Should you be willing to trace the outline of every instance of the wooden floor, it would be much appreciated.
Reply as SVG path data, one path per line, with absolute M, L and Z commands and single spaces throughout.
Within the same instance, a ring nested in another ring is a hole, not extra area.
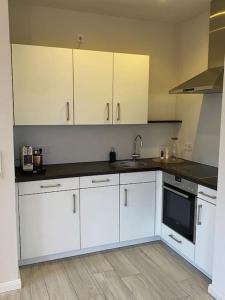
M 107 252 L 60 260 L 21 268 L 21 275 L 23 287 L 21 291 L 0 295 L 0 300 L 31 300 L 54 299 L 65 300 L 73 299 L 88 300 L 117 299 L 121 300 L 132 299 L 140 300 L 177 299 L 189 300 L 192 299 L 201 300 L 213 299 L 208 295 L 207 290 L 209 282 L 205 277 L 173 252 L 168 247 L 161 243 L 153 243 L 139 246 L 113 250 Z

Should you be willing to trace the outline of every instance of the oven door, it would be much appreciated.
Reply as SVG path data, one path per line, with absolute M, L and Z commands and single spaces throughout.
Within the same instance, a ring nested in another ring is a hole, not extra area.
M 164 184 L 163 191 L 163 223 L 187 239 L 195 244 L 195 222 L 196 200 L 196 196 L 184 191 L 173 187 L 167 184 Z

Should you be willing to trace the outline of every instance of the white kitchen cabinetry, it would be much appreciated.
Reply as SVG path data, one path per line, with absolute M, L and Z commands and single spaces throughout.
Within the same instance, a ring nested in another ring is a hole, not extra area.
M 155 220 L 155 182 L 150 182 L 146 183 L 142 183 L 123 185 L 120 186 L 120 241 L 124 241 L 144 238 L 154 236 Z
M 146 124 L 148 121 L 148 101 L 149 79 L 149 56 L 143 55 L 139 55 L 118 53 L 114 53 L 114 69 L 113 92 L 113 124 Z
M 81 227 L 81 247 L 86 248 L 115 243 L 119 242 L 119 186 L 104 186 L 106 187 L 101 187 L 82 189 L 80 191 L 80 205 L 81 209 L 80 213 Z
M 69 125 L 73 124 L 73 77 L 72 54 L 72 49 L 71 49 L 25 45 L 13 44 L 12 49 L 13 81 L 14 103 L 14 107 L 15 125 Z
M 209 190 L 209 188 L 206 194 L 205 188 L 203 192 L 201 187 L 199 192 L 198 197 L 202 197 L 205 199 L 207 196 L 204 195 L 212 195 L 213 199 L 208 197 L 208 201 L 198 198 L 197 207 L 197 213 L 196 236 L 195 259 L 195 265 L 203 271 L 210 277 L 212 276 L 213 251 L 214 240 L 215 218 L 216 208 L 214 195 L 217 191 Z M 202 196 L 202 192 L 204 193 Z
M 79 211 L 79 190 L 73 190 L 71 191 L 66 191 L 27 195 L 19 196 L 20 235 L 21 251 L 21 258 L 22 260 L 71 251 L 80 249 L 80 234 Z
M 192 263 L 194 263 L 195 248 L 194 244 L 164 224 L 162 224 L 161 231 L 161 236 L 162 240 L 168 244 L 170 246 L 177 252 L 181 255 L 185 257 L 187 259 Z
M 80 125 L 112 124 L 112 101 L 113 93 L 112 89 L 113 71 L 113 53 L 96 51 L 80 50 L 73 50 L 74 72 L 74 98 L 75 120 L 75 124 Z
M 14 105 L 15 125 L 89 125 L 112 124 L 147 124 L 148 118 L 149 61 L 149 56 L 143 55 L 129 54 L 95 51 L 37 46 L 13 44 L 12 49 L 13 82 L 14 98 Z

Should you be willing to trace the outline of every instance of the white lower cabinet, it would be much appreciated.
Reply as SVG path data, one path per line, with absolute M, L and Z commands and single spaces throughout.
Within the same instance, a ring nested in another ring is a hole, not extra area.
M 21 250 L 21 258 L 22 260 L 71 251 L 80 249 L 80 234 L 79 211 L 79 190 L 74 190 L 68 191 L 46 193 L 20 196 L 19 197 L 20 236 Z
M 195 258 L 195 264 L 203 271 L 208 275 L 212 276 L 213 249 L 214 241 L 214 235 L 216 206 L 213 204 L 203 200 L 198 199 L 197 219 L 196 230 L 196 235 Z
M 192 243 L 182 236 L 164 224 L 162 224 L 161 233 L 162 240 L 164 241 L 176 251 L 187 259 L 192 262 L 194 262 L 195 247 L 193 243 Z
M 82 189 L 80 191 L 80 209 L 81 231 L 81 248 L 86 248 L 110 244 L 119 242 L 119 185 L 117 186 L 111 186 L 101 187 Z
M 124 241 L 137 239 L 154 236 L 155 222 L 155 182 L 149 182 L 147 183 L 129 184 L 120 186 L 120 241 Z

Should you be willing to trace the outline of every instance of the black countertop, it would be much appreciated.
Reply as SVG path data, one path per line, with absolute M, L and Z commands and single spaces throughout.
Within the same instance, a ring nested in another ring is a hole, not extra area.
M 45 166 L 46 172 L 43 174 L 27 174 L 22 172 L 20 168 L 16 168 L 16 182 L 25 182 L 39 180 L 55 179 L 59 178 L 80 177 L 85 176 L 106 174 L 135 172 L 161 170 L 174 175 L 182 177 L 186 179 L 202 185 L 217 190 L 217 179 L 218 169 L 214 167 L 209 166 L 186 160 L 182 163 L 177 164 L 155 163 L 152 159 L 141 159 L 141 161 L 145 162 L 145 165 L 143 166 L 132 168 L 124 168 L 120 166 L 107 162 L 91 162 L 77 163 L 57 164 L 47 165 Z

